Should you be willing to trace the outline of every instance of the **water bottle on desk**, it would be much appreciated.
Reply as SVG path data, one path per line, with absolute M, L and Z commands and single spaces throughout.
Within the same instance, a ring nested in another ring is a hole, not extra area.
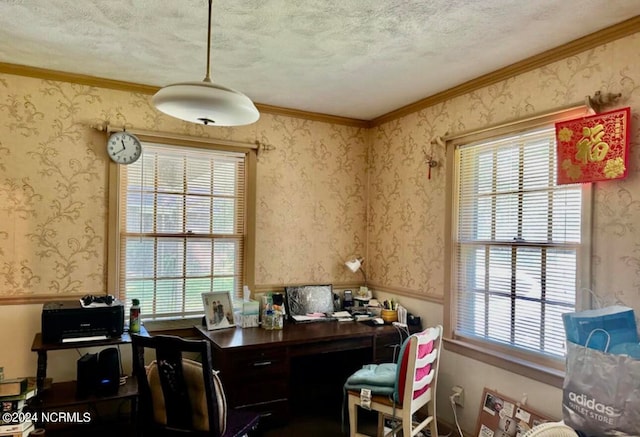
M 277 293 L 272 295 L 273 311 L 273 316 L 272 329 L 276 330 L 283 329 L 284 321 L 284 297 L 281 293 Z
M 130 309 L 129 333 L 140 333 L 140 303 L 138 299 L 132 299 L 132 305 Z

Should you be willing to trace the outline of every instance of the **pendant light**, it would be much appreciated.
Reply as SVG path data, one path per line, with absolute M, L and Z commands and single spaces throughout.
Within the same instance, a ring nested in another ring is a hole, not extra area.
M 176 118 L 195 123 L 218 126 L 235 126 L 251 124 L 257 121 L 260 115 L 252 101 L 244 94 L 236 90 L 215 84 L 211 80 L 210 74 L 211 30 L 212 0 L 209 0 L 207 56 L 206 75 L 202 82 L 187 82 L 172 84 L 160 89 L 152 98 L 152 103 L 159 111 Z

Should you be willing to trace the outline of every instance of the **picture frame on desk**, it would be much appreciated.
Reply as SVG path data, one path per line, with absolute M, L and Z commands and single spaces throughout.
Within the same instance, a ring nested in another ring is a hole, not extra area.
M 202 297 L 205 315 L 207 330 L 214 330 L 235 327 L 233 315 L 233 309 L 231 293 L 230 291 L 215 291 L 213 292 L 202 293 Z

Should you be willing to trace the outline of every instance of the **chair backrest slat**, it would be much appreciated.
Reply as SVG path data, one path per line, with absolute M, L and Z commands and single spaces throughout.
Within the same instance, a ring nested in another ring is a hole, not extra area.
M 220 436 L 220 425 L 218 419 L 218 406 L 216 400 L 217 394 L 213 378 L 211 345 L 205 340 L 189 340 L 174 336 L 161 335 L 150 337 L 132 334 L 133 358 L 133 370 L 137 380 L 140 400 L 140 406 L 139 410 L 142 423 L 151 426 L 155 426 L 152 398 L 152 392 L 147 375 L 145 364 L 145 349 L 155 350 L 156 366 L 164 400 L 167 428 L 188 431 L 193 431 L 193 407 L 190 400 L 183 365 L 183 353 L 197 353 L 200 357 L 202 368 L 202 380 L 206 396 L 209 425 L 209 435 L 216 437 Z
M 430 385 L 435 375 L 435 371 L 431 370 L 428 375 L 422 378 L 415 381 L 414 382 L 413 387 L 413 391 L 414 393 L 418 392 L 423 388 L 426 386 Z
M 182 352 L 177 350 L 158 347 L 156 350 L 156 361 L 159 379 L 164 399 L 167 422 L 168 426 L 181 429 L 190 429 L 193 427 L 192 418 L 192 410 L 182 365 Z
M 420 333 L 411 335 L 408 340 L 408 344 L 407 369 L 404 384 L 404 390 L 402 402 L 403 408 L 410 408 L 411 411 L 415 411 L 430 401 L 435 403 L 435 396 L 441 344 L 442 326 L 437 326 L 428 329 Z

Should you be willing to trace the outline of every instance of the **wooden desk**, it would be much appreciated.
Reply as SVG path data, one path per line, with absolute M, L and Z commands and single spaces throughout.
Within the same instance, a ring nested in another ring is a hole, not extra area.
M 388 325 L 376 327 L 357 322 L 317 322 L 302 324 L 285 324 L 284 330 L 265 330 L 261 328 L 233 328 L 210 331 L 203 327 L 197 327 L 200 334 L 212 343 L 213 362 L 223 382 L 228 403 L 234 408 L 249 408 L 279 420 L 287 420 L 292 404 L 300 404 L 300 398 L 304 395 L 304 402 L 308 402 L 330 383 L 332 392 L 340 399 L 345 378 L 366 363 L 393 361 L 393 345 L 400 343 L 400 337 L 395 327 Z M 416 332 L 420 327 L 411 330 Z M 337 406 L 339 412 L 340 401 Z

